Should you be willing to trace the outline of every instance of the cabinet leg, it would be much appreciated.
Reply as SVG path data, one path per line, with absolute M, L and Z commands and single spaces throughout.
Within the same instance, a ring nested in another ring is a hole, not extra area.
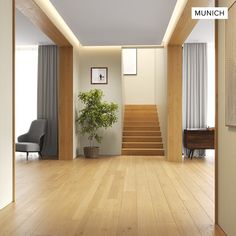
M 191 159 L 192 159 L 194 154 L 194 150 L 193 148 L 191 155 Z
M 191 156 L 191 149 L 189 149 L 188 156 L 189 159 Z

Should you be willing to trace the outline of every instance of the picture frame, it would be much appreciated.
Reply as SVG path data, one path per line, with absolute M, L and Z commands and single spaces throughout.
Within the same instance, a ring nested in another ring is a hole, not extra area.
M 91 84 L 99 84 L 101 85 L 108 84 L 108 68 L 106 67 L 91 67 Z

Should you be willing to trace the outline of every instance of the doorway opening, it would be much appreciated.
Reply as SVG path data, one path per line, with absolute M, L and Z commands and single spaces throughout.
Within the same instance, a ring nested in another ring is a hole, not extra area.
M 29 160 L 41 158 L 46 159 L 58 159 L 58 127 L 57 122 L 58 118 L 58 92 L 58 76 L 57 69 L 58 65 L 57 54 L 57 49 L 54 43 L 28 20 L 26 16 L 16 9 L 15 14 L 16 29 L 15 52 L 15 124 L 16 132 L 15 137 L 17 154 L 16 155 L 16 159 L 24 159 Z M 35 132 L 37 129 L 37 135 Z

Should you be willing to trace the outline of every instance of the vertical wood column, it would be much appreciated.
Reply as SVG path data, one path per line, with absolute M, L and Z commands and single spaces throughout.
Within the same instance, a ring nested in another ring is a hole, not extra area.
M 59 47 L 59 115 L 59 134 L 58 138 L 59 144 L 59 160 L 73 160 L 73 48 L 70 46 L 65 46 L 63 47 Z
M 167 67 L 168 79 L 167 87 L 168 95 L 167 93 L 168 101 L 167 136 L 167 160 L 170 161 L 176 161 L 174 162 L 182 161 L 182 48 L 181 44 L 176 46 L 168 46 L 168 69 Z

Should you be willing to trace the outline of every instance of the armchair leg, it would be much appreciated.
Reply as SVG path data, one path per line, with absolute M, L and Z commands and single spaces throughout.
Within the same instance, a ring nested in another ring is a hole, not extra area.
M 27 151 L 26 153 L 26 159 L 28 162 L 28 157 L 29 153 Z
M 42 159 L 42 155 L 41 151 L 38 152 L 39 158 L 40 159 Z

